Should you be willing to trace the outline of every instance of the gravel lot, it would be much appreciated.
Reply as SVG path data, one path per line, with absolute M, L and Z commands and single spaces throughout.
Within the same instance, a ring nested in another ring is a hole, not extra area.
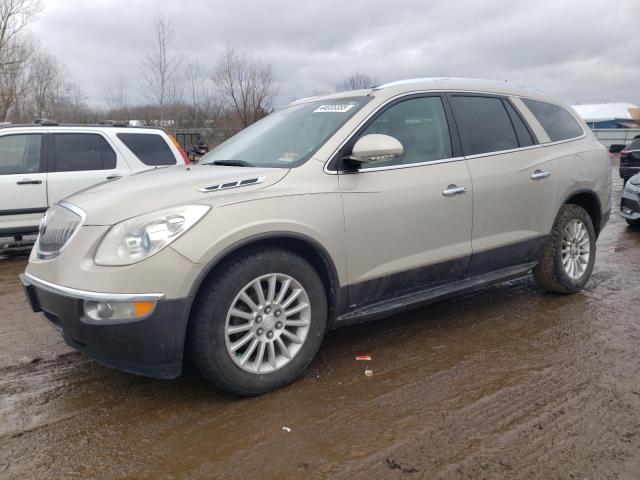
M 572 479 L 640 479 L 640 231 L 630 230 L 617 214 L 621 183 L 614 163 L 614 213 L 599 242 L 595 272 L 585 292 L 570 297 L 539 292 L 529 277 L 373 323 L 330 333 L 317 359 L 302 379 L 289 387 L 258 398 L 238 400 L 216 391 L 191 370 L 177 381 L 160 381 L 128 375 L 102 367 L 65 346 L 57 332 L 27 307 L 16 275 L 25 269 L 26 257 L 0 259 L 0 478 L 23 479 L 97 479 L 252 478 L 285 478 Z M 356 362 L 355 354 L 371 354 L 372 362 Z M 371 368 L 375 374 L 365 377 L 365 368 Z

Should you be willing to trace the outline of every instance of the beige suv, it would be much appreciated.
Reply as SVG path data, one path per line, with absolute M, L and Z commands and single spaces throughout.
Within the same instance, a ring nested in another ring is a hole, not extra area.
M 48 210 L 23 280 L 32 307 L 59 329 L 69 345 L 108 366 L 138 374 L 170 379 L 179 375 L 187 353 L 202 374 L 220 388 L 241 395 L 254 395 L 286 385 L 301 374 L 317 352 L 327 328 L 369 320 L 533 272 L 538 285 L 549 292 L 574 293 L 585 287 L 595 262 L 597 236 L 609 218 L 611 199 L 611 169 L 606 151 L 569 107 L 539 93 L 503 83 L 461 79 L 421 79 L 391 83 L 374 88 L 297 101 L 251 126 L 209 153 L 198 165 L 168 168 L 118 179 L 76 194 Z

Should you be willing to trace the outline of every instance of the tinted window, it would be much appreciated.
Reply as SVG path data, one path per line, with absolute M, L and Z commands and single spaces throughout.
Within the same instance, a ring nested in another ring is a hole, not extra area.
M 176 164 L 176 160 L 170 148 L 162 136 L 155 134 L 123 133 L 118 133 L 117 136 L 136 156 L 140 161 L 146 165 L 153 166 L 157 166 L 172 165 Z
M 452 105 L 461 140 L 464 155 L 472 155 L 518 148 L 519 144 L 513 126 L 501 99 L 492 97 L 452 96 Z
M 533 138 L 532 137 L 524 122 L 518 113 L 511 104 L 507 100 L 504 103 L 509 115 L 516 133 L 519 144 L 521 147 L 530 146 L 534 144 Z
M 35 173 L 40 171 L 41 134 L 26 134 L 24 135 L 9 135 L 0 137 L 0 175 L 16 174 Z
M 552 141 L 557 141 L 564 140 L 581 136 L 583 132 L 579 124 L 575 119 L 568 111 L 561 107 L 545 102 L 528 99 L 522 99 L 522 100 L 542 126 Z
M 55 172 L 69 171 L 107 170 L 116 168 L 116 154 L 102 136 L 95 134 L 53 134 L 53 151 L 55 162 Z
M 400 158 L 389 161 L 379 162 L 363 165 L 361 169 L 374 168 L 382 166 L 417 163 L 442 159 L 451 158 L 452 154 L 450 136 L 442 101 L 439 97 L 428 97 L 407 100 L 389 107 L 372 122 L 360 135 L 375 134 L 382 134 L 389 135 L 399 140 L 403 146 L 403 154 Z

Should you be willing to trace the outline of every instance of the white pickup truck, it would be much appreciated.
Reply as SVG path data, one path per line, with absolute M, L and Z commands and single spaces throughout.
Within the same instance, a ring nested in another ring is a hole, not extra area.
M 47 120 L 40 123 L 0 126 L 0 237 L 10 237 L 19 238 L 23 235 L 37 232 L 40 219 L 48 208 L 69 195 L 98 183 L 150 169 L 188 163 L 186 156 L 174 139 L 161 128 L 108 125 L 59 125 L 55 122 Z

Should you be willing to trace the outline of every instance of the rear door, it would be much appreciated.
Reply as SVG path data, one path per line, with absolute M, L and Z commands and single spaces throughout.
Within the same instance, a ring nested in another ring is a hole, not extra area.
M 48 191 L 48 200 L 51 205 L 78 191 L 107 180 L 130 174 L 130 170 L 125 161 L 117 152 L 104 136 L 96 132 L 56 132 L 48 134 L 48 156 L 49 160 Z
M 15 233 L 30 231 L 35 231 L 43 212 L 47 209 L 46 183 L 47 175 L 44 163 L 42 143 L 43 135 L 39 133 L 11 133 L 0 136 L 0 234 Z
M 472 242 L 473 253 L 469 273 L 477 274 L 527 262 L 537 259 L 550 230 L 549 219 L 553 217 L 555 189 L 555 178 L 552 174 L 553 156 L 538 146 L 535 136 L 508 98 L 481 94 L 466 94 L 450 93 L 449 97 L 460 136 L 461 146 L 471 173 L 473 185 L 473 219 Z

